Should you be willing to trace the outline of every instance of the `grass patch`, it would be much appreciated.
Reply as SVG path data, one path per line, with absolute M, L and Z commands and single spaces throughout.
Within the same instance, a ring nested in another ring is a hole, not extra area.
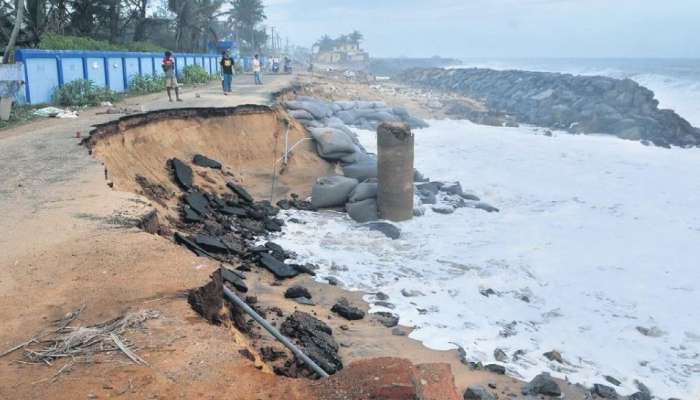
M 136 96 L 165 91 L 165 76 L 155 76 L 147 75 L 145 76 L 133 76 L 129 82 L 127 95 L 132 96 Z
M 73 107 L 96 106 L 103 102 L 116 102 L 122 99 L 122 95 L 109 89 L 95 85 L 92 81 L 86 80 L 77 80 L 66 84 L 61 87 L 56 88 L 52 96 L 52 104 L 64 107 Z
M 0 120 L 0 129 L 5 129 L 9 128 L 26 123 L 39 117 L 33 114 L 37 107 L 35 106 L 17 105 L 13 105 L 10 116 L 9 120 L 7 121 Z
M 198 85 L 207 83 L 215 79 L 217 79 L 217 75 L 210 75 L 205 69 L 198 65 L 189 65 L 184 67 L 182 71 L 182 83 L 185 84 Z

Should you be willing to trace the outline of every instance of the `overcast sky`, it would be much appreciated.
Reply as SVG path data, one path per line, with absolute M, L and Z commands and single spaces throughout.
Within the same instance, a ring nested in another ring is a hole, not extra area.
M 265 0 L 268 24 L 276 26 L 296 44 L 309 46 L 324 33 L 334 36 L 357 29 L 366 36 L 364 47 L 376 56 L 430 56 L 435 55 L 463 57 L 700 57 L 700 0 L 416 0 Z

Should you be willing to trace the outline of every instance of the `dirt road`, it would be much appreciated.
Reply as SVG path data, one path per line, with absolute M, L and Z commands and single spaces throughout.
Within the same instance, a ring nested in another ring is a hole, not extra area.
M 216 364 L 218 360 L 234 367 L 241 357 L 232 347 L 229 333 L 198 320 L 183 300 L 171 301 L 184 289 L 201 285 L 216 265 L 195 257 L 160 237 L 147 234 L 128 225 L 123 216 L 147 207 L 145 200 L 129 193 L 114 192 L 107 186 L 102 165 L 91 157 L 75 136 L 77 131 L 86 136 L 92 125 L 114 119 L 120 115 L 98 115 L 103 107 L 82 112 L 79 119 L 45 119 L 0 132 L 0 216 L 0 310 L 0 353 L 24 340 L 80 305 L 87 305 L 82 317 L 85 321 L 96 322 L 112 318 L 129 309 L 157 308 L 165 315 L 158 321 L 167 335 L 154 334 L 158 342 L 166 336 L 171 347 L 177 340 L 189 342 L 176 347 L 181 356 L 171 356 L 166 344 L 151 344 L 159 348 L 170 367 L 168 377 L 162 376 L 164 372 L 131 367 L 116 372 L 114 365 L 75 366 L 65 370 L 55 383 L 49 378 L 58 370 L 44 366 L 17 364 L 19 352 L 0 359 L 0 399 L 84 398 L 130 392 L 129 398 L 146 398 L 152 394 L 195 397 L 191 388 L 213 388 L 218 380 L 230 385 L 215 367 L 196 371 L 192 367 L 206 359 Z M 128 99 L 117 106 L 141 108 L 145 111 L 160 108 L 206 106 L 232 106 L 249 103 L 269 104 L 271 93 L 289 84 L 290 76 L 267 77 L 266 86 L 254 86 L 250 76 L 236 78 L 233 95 L 223 96 L 217 83 L 203 87 L 183 89 L 183 103 L 169 103 L 164 93 Z M 179 373 L 191 375 L 185 380 L 193 382 L 170 392 L 166 390 Z M 82 376 L 78 384 L 70 383 L 76 374 Z M 212 339 L 199 342 L 196 337 Z M 146 383 L 148 390 L 138 389 Z

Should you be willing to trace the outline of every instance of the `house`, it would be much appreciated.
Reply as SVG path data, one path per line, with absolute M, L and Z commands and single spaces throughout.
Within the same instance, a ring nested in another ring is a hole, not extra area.
M 360 48 L 360 44 L 356 42 L 342 41 L 337 41 L 330 49 L 322 50 L 318 47 L 315 46 L 315 61 L 319 63 L 327 64 L 365 63 L 369 61 L 369 54 Z

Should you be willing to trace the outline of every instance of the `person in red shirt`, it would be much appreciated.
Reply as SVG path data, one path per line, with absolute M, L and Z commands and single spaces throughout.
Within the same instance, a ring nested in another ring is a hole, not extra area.
M 179 85 L 177 81 L 175 70 L 175 65 L 174 60 L 170 51 L 166 51 L 164 59 L 162 61 L 162 66 L 166 81 L 166 89 L 170 102 L 174 101 L 172 100 L 171 90 L 174 89 L 177 101 L 181 102 L 182 100 L 179 95 Z

